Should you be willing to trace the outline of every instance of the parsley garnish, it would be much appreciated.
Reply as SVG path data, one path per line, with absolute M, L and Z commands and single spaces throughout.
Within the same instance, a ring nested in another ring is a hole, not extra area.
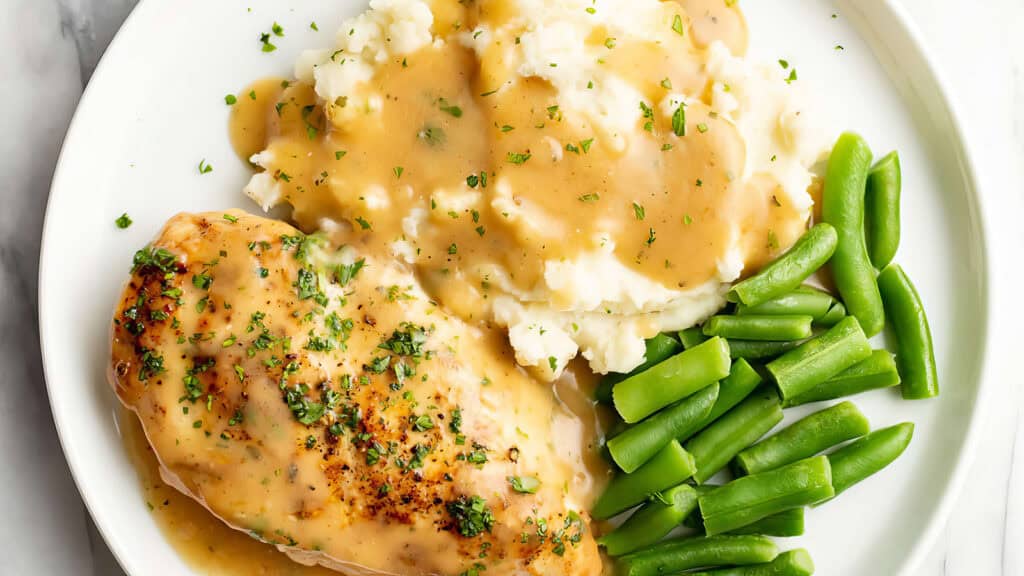
M 198 169 L 200 174 L 206 174 L 213 171 L 212 165 L 208 164 L 205 159 L 202 159 L 198 165 Z
M 460 535 L 467 537 L 475 537 L 484 532 L 490 532 L 494 524 L 495 519 L 491 510 L 484 499 L 475 495 L 469 498 L 463 496 L 446 504 L 446 509 L 455 522 L 455 527 Z
M 532 494 L 536 493 L 541 483 L 538 479 L 534 477 L 508 476 L 507 479 L 509 483 L 516 492 L 528 494 Z
M 506 161 L 516 165 L 520 165 L 524 163 L 530 159 L 532 155 L 529 153 L 520 153 L 508 152 L 506 156 Z
M 122 214 L 122 215 L 115 220 L 115 225 L 120 229 L 125 229 L 129 227 L 133 222 L 126 212 Z

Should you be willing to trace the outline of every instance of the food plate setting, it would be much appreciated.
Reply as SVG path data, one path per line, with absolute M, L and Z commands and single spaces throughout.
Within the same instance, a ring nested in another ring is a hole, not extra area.
M 148 2 L 133 11 L 91 80 L 65 142 L 48 206 L 41 267 L 40 322 L 48 389 L 58 431 L 77 484 L 102 533 L 129 574 L 785 574 L 900 574 L 917 564 L 945 517 L 979 427 L 989 315 L 986 238 L 970 159 L 940 82 L 901 12 L 888 2 L 677 0 L 375 0 L 364 2 Z

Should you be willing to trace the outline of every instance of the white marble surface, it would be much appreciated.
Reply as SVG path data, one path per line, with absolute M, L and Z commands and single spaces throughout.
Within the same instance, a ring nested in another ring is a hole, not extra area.
M 0 20 L 6 24 L 0 43 L 0 104 L 8 134 L 0 143 L 0 170 L 8 183 L 0 188 L 0 361 L 7 368 L 0 373 L 0 515 L 0 575 L 122 575 L 92 525 L 67 470 L 51 420 L 40 366 L 36 322 L 36 276 L 42 214 L 59 146 L 81 91 L 115 31 L 136 0 L 0 0 Z M 1024 34 L 1024 2 L 1020 0 L 901 0 L 921 30 L 959 105 L 969 139 L 977 146 L 979 176 L 990 207 L 1019 216 L 1024 205 Z M 1020 407 L 1024 377 L 1012 364 L 1012 341 L 995 342 L 994 391 L 981 446 L 945 531 L 914 576 L 1024 575 L 1024 421 Z M 993 257 L 1012 266 L 997 266 L 995 322 L 1006 327 L 1024 317 L 1010 298 L 1012 287 L 1024 278 L 1018 270 L 1024 234 L 1020 226 L 1002 228 Z

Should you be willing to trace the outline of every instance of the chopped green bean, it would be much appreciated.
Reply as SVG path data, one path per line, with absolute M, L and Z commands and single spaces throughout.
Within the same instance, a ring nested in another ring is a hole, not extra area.
M 730 349 L 730 354 L 732 358 L 742 358 L 750 360 L 763 360 L 776 357 L 797 347 L 804 342 L 799 340 L 781 341 L 764 341 L 742 340 L 731 339 L 728 341 Z
M 872 264 L 880 270 L 889 264 L 895 255 L 900 241 L 900 207 L 901 179 L 900 162 L 897 152 L 893 151 L 878 161 L 868 174 L 865 197 L 865 224 L 866 244 Z
M 800 507 L 819 502 L 834 495 L 829 459 L 825 456 L 816 456 L 772 470 L 739 478 L 701 496 L 698 500 L 706 533 L 712 535 L 728 532 L 788 509 Z
M 822 216 L 824 221 L 833 225 L 838 233 L 838 243 L 831 259 L 831 267 L 835 284 L 850 314 L 856 317 L 866 335 L 870 337 L 880 332 L 884 324 L 885 316 L 875 277 L 875 271 L 870 262 L 864 240 L 864 199 L 866 182 L 872 155 L 867 143 L 858 135 L 849 132 L 841 135 L 834 146 L 827 166 L 822 202 Z
M 688 350 L 702 343 L 707 340 L 707 338 L 700 327 L 693 327 L 683 330 L 678 333 L 679 339 L 684 349 Z
M 710 413 L 719 393 L 719 383 L 714 383 L 709 386 L 635 424 L 606 443 L 614 461 L 626 473 L 633 472 L 671 441 L 700 423 Z
M 870 356 L 871 347 L 859 323 L 852 317 L 846 317 L 825 333 L 804 343 L 767 364 L 766 369 L 778 386 L 783 401 L 801 394 Z
M 652 499 L 637 510 L 621 525 L 598 540 L 599 545 L 605 547 L 607 553 L 612 556 L 619 556 L 656 543 L 680 524 L 697 507 L 697 491 L 689 484 L 681 484 L 663 492 L 660 499 Z
M 850 487 L 881 470 L 898 458 L 910 443 L 913 434 L 914 426 L 910 421 L 874 431 L 828 455 L 832 468 L 832 481 L 836 496 Z
M 747 315 L 743 316 L 723 315 L 717 315 L 710 318 L 703 326 L 704 335 L 759 341 L 785 341 L 800 340 L 810 337 L 812 333 L 811 324 L 814 317 L 807 315 Z
M 634 423 L 664 407 L 688 396 L 728 375 L 730 366 L 728 344 L 724 339 L 715 337 L 695 347 L 667 359 L 645 371 L 625 379 L 613 387 L 613 399 L 616 410 L 627 423 Z
M 696 471 L 693 478 L 699 483 L 704 483 L 727 464 L 737 453 L 754 443 L 783 419 L 782 411 L 777 392 L 766 386 L 757 390 L 742 402 L 715 421 L 685 443 L 686 450 L 691 453 L 695 461 Z
M 709 425 L 749 396 L 762 381 L 761 377 L 744 359 L 739 359 L 732 363 L 729 376 L 719 382 L 719 389 L 717 399 L 709 414 L 692 428 L 680 434 L 677 438 L 682 442 L 688 440 L 691 436 Z
M 836 301 L 829 293 L 806 285 L 798 287 L 790 292 L 753 307 L 737 303 L 736 310 L 736 315 L 808 315 L 813 317 L 816 321 L 825 316 Z
M 681 447 L 677 441 L 672 441 L 641 467 L 631 474 L 621 473 L 615 476 L 595 503 L 591 515 L 597 519 L 609 518 L 642 502 L 655 493 L 677 485 L 691 477 L 695 469 L 693 457 Z
M 840 443 L 862 436 L 871 430 L 867 419 L 853 403 L 846 401 L 812 414 L 796 422 L 777 433 L 742 451 L 735 458 L 737 468 L 744 474 L 754 474 L 776 468 L 814 455 Z
M 706 571 L 688 573 L 687 576 L 812 576 L 815 569 L 812 559 L 805 549 L 794 549 L 780 554 L 772 561 L 768 563 L 724 568 Z
M 788 407 L 849 396 L 870 390 L 895 386 L 901 382 L 892 353 L 885 350 L 874 350 L 868 358 L 801 394 L 783 401 L 783 406 Z
M 745 565 L 766 563 L 775 559 L 778 554 L 778 547 L 769 539 L 762 536 L 745 535 L 739 536 L 690 537 L 665 541 L 622 557 L 618 561 L 619 573 L 625 576 L 658 576 L 703 567 L 727 565 Z
M 734 285 L 726 297 L 731 301 L 744 304 L 748 306 L 756 306 L 793 290 L 828 260 L 836 249 L 838 236 L 835 229 L 827 223 L 819 223 L 811 228 L 787 251 L 756 274 Z
M 670 357 L 680 351 L 680 343 L 666 334 L 659 334 L 645 341 L 646 350 L 644 362 L 627 374 L 611 373 L 604 376 L 600 381 L 595 389 L 595 397 L 601 404 L 612 404 L 612 388 L 619 382 L 633 375 L 640 373 Z
M 841 320 L 847 315 L 846 309 L 842 302 L 836 301 L 829 309 L 825 315 L 815 321 L 814 324 L 818 326 L 829 327 L 833 326 Z
M 934 397 L 940 394 L 931 333 L 923 305 L 913 284 L 900 266 L 895 264 L 889 266 L 879 275 L 878 282 L 886 309 L 891 321 L 897 345 L 896 360 L 902 382 L 901 386 L 903 397 L 907 399 L 922 399 Z

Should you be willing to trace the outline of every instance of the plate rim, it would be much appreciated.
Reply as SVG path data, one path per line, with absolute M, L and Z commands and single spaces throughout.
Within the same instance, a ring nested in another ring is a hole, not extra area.
M 982 194 L 972 147 L 966 137 L 959 105 L 942 70 L 931 56 L 928 44 L 906 8 L 897 0 L 874 0 L 876 6 L 903 34 L 916 59 L 924 65 L 923 76 L 936 92 L 936 100 L 956 138 L 951 147 L 961 162 L 960 168 L 970 192 L 968 201 L 975 209 L 970 216 L 978 231 L 979 293 L 983 298 L 984 317 L 978 345 L 981 355 L 976 395 L 961 450 L 945 490 L 930 514 L 925 531 L 919 535 L 899 566 L 898 574 L 906 575 L 918 567 L 934 545 L 962 491 L 975 458 L 986 415 L 989 411 L 993 385 L 993 341 L 992 303 L 995 298 L 991 253 L 994 240 L 993 220 L 986 215 L 989 203 Z M 106 77 L 110 52 L 117 49 L 128 28 L 150 7 L 159 4 L 154 0 L 139 0 L 112 38 L 81 95 L 64 137 L 50 183 L 41 234 L 38 268 L 37 313 L 41 362 L 50 410 L 61 448 L 76 488 L 95 526 L 121 568 L 130 576 L 145 573 L 142 567 L 132 561 L 127 542 L 108 524 L 88 491 L 83 489 L 86 483 L 80 460 L 85 454 L 69 449 L 67 423 L 61 420 L 54 399 L 49 366 L 56 361 L 47 351 L 49 315 L 44 295 L 49 292 L 48 271 L 54 258 L 48 239 L 54 236 L 52 208 L 71 141 L 76 138 L 81 112 L 92 100 L 94 81 Z M 865 11 L 853 0 L 838 0 L 842 6 L 857 12 Z M 887 77 L 891 71 L 883 65 Z

